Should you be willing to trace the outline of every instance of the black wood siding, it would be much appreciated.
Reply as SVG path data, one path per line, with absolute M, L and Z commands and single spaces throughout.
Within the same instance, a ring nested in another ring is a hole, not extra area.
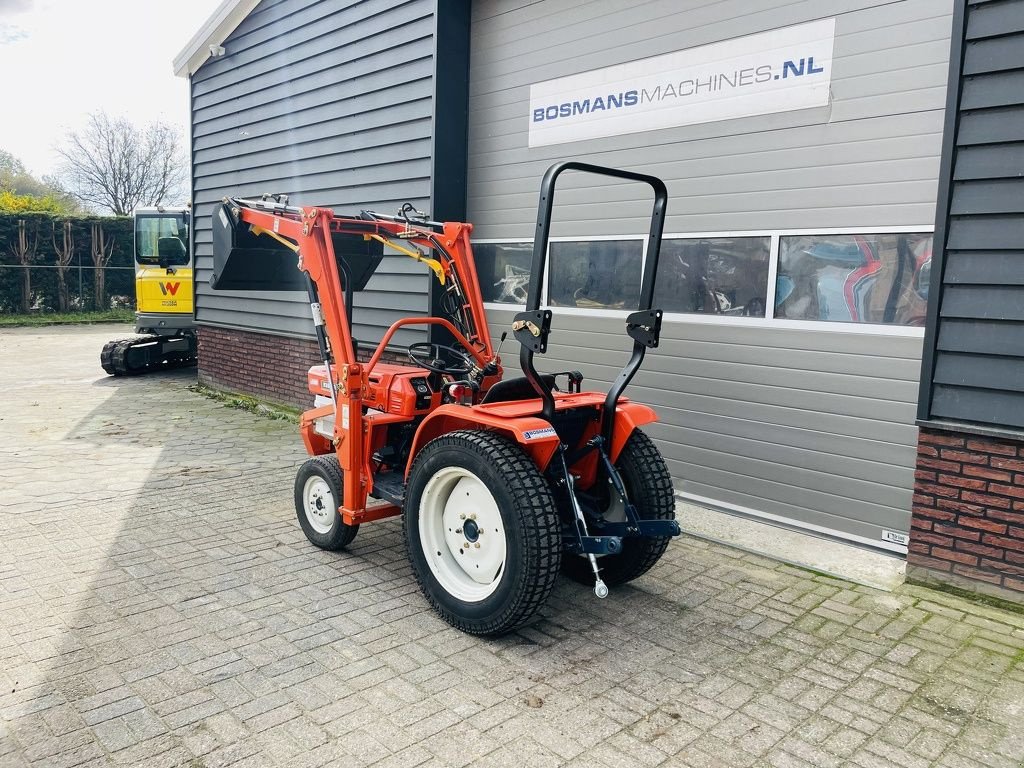
M 939 293 L 929 319 L 919 412 L 923 420 L 963 421 L 998 427 L 1024 428 L 1024 0 L 959 0 L 955 23 L 946 138 L 944 147 L 937 235 L 944 235 L 944 249 L 937 259 L 930 290 Z

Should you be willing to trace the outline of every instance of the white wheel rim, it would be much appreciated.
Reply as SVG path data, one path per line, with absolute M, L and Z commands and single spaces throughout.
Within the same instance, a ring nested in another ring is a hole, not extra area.
M 473 473 L 463 468 L 453 466 L 439 470 L 428 482 L 422 494 L 419 509 L 419 537 L 426 561 L 433 575 L 446 592 L 463 602 L 480 602 L 495 592 L 504 575 L 507 547 L 504 524 L 496 501 L 486 485 Z
M 312 476 L 306 480 L 303 489 L 303 507 L 307 521 L 316 532 L 322 534 L 327 534 L 331 531 L 335 518 L 338 514 L 338 504 L 328 483 L 324 478 L 317 476 Z

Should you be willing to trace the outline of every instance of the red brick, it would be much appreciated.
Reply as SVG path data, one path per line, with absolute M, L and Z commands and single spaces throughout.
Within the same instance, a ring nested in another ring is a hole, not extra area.
M 1024 575 L 1024 567 L 1010 564 L 1000 559 L 999 560 L 982 558 L 980 562 L 981 567 L 989 568 L 998 572 L 1020 577 Z
M 969 465 L 964 465 L 963 470 L 963 474 L 968 476 L 982 478 L 1004 483 L 1008 483 L 1012 481 L 1012 475 L 1009 473 L 979 466 Z
M 931 530 L 933 523 L 930 521 L 916 517 L 913 517 L 911 521 L 911 527 L 917 529 L 927 531 Z
M 932 556 L 940 559 L 953 561 L 969 565 L 975 565 L 978 560 L 977 556 L 967 553 L 954 551 L 949 549 L 945 549 L 936 547 L 932 547 L 931 554 Z
M 1003 577 L 999 574 L 968 567 L 963 565 L 954 565 L 953 572 L 959 575 L 976 580 L 983 581 L 992 584 L 999 584 L 1003 581 Z
M 1020 524 L 1024 523 L 1024 511 L 1019 510 L 1015 511 L 995 509 L 987 509 L 985 513 L 986 517 L 1015 524 Z M 1024 501 L 1020 504 L 1024 505 Z
M 964 551 L 984 557 L 992 558 L 1001 560 L 1005 551 L 1000 548 L 992 547 L 972 542 L 957 540 L 955 549 Z
M 1009 456 L 1017 456 L 1017 446 L 1014 444 L 986 439 L 971 439 L 967 441 L 967 448 L 973 451 L 980 451 L 986 453 L 997 454 Z
M 911 536 L 911 542 L 920 542 L 931 545 L 935 545 L 943 547 L 950 548 L 954 546 L 954 540 L 948 536 L 919 532 L 914 531 Z
M 921 491 L 941 497 L 956 498 L 960 492 L 957 489 L 940 485 L 927 483 L 917 483 L 916 488 Z
M 908 555 L 908 563 L 912 565 L 928 568 L 939 571 L 950 572 L 952 569 L 952 563 L 917 553 L 911 552 Z
M 984 480 L 967 478 L 954 475 L 940 474 L 938 480 L 941 485 L 970 489 L 977 491 L 984 491 L 988 483 Z
M 933 447 L 919 444 L 917 449 L 917 453 L 922 456 L 934 457 L 938 457 L 938 450 Z
M 916 481 L 931 482 L 936 482 L 937 478 L 937 473 L 933 471 L 928 471 L 919 469 L 915 471 L 914 477 Z
M 999 456 L 992 456 L 990 459 L 990 465 L 997 468 L 1020 472 L 1024 472 L 1024 460 L 1006 458 Z
M 1010 499 L 1000 497 L 989 494 L 982 494 L 967 490 L 961 494 L 961 499 L 966 502 L 974 502 L 989 507 L 995 507 L 1005 509 L 1010 508 Z
M 953 510 L 965 514 L 977 516 L 982 516 L 985 512 L 985 508 L 981 506 L 969 504 L 953 500 L 945 499 L 938 499 L 937 506 L 943 509 Z
M 966 517 L 962 517 L 957 520 L 959 526 L 969 528 L 973 528 L 997 534 L 1003 534 L 1007 532 L 1007 526 L 999 522 L 983 518 Z
M 961 466 L 959 463 L 929 458 L 919 458 L 917 461 L 917 466 L 927 468 L 940 470 L 946 472 L 959 473 L 961 470 Z
M 947 446 L 963 446 L 965 438 L 954 434 L 929 432 L 921 430 L 919 434 L 919 443 Z
M 934 508 L 919 506 L 915 505 L 913 508 L 913 514 L 915 517 L 919 516 L 926 519 L 935 519 L 947 521 L 952 521 L 956 519 L 956 514 L 950 511 Z
M 998 484 L 993 483 L 989 485 L 989 493 L 997 493 L 1003 495 L 1011 496 L 1019 498 L 1024 498 L 1024 487 L 1019 487 L 1015 486 Z
M 1024 538 L 1024 528 L 1011 526 L 1007 531 L 1010 536 L 1016 538 Z
M 1015 579 L 1010 577 L 1007 577 L 1003 579 L 1002 587 L 1020 592 L 1024 592 L 1024 580 Z
M 933 532 L 937 534 L 962 539 L 973 541 L 979 541 L 981 537 L 981 532 L 962 528 L 957 525 L 944 525 L 936 523 L 933 527 Z
M 912 499 L 914 505 L 932 507 L 930 506 L 935 506 L 935 500 L 933 496 L 928 495 L 915 492 Z
M 908 546 L 908 551 L 911 552 L 926 555 L 930 552 L 930 545 L 922 542 L 911 541 Z
M 945 460 L 956 462 L 980 464 L 988 464 L 988 454 L 967 452 L 958 450 L 942 449 L 940 453 L 941 458 Z
M 1020 565 L 1024 565 L 1024 552 L 1016 552 L 1012 550 L 1005 550 L 1003 554 L 1004 558 L 1009 562 Z
M 1024 552 L 1024 540 L 1002 537 L 990 534 L 985 534 L 981 537 L 983 542 L 992 546 Z

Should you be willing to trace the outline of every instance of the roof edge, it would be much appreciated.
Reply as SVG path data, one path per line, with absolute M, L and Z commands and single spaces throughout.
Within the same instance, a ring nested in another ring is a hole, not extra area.
M 181 77 L 188 77 L 195 73 L 211 56 L 211 48 L 221 45 L 258 4 L 261 0 L 224 0 L 173 60 L 174 75 Z

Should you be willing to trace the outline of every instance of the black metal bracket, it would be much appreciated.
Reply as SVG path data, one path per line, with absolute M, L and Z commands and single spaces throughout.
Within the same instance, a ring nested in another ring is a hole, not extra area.
M 635 341 L 649 348 L 656 348 L 659 343 L 663 312 L 659 309 L 649 309 L 632 313 L 627 317 L 626 324 L 627 334 Z
M 571 553 L 577 554 L 614 555 L 622 551 L 622 537 L 614 535 L 608 536 L 579 536 L 565 543 L 565 549 Z
M 550 310 L 524 311 L 516 314 L 512 325 L 513 335 L 522 347 L 536 354 L 544 354 L 547 349 L 552 314 Z

